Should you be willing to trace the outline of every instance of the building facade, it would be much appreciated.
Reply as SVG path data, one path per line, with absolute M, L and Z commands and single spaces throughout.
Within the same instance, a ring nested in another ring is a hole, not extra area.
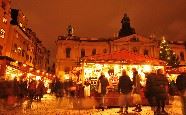
M 84 56 L 89 56 L 98 54 L 109 53 L 116 51 L 122 50 L 126 50 L 137 53 L 152 57 L 159 59 L 160 44 L 160 40 L 158 40 L 151 38 L 145 37 L 137 34 L 133 34 L 128 36 L 123 37 L 109 38 L 105 39 L 93 38 L 86 38 L 74 36 L 59 36 L 57 41 L 56 42 L 57 47 L 56 60 L 56 75 L 63 78 L 64 75 L 69 73 L 73 68 L 79 66 L 81 58 L 86 57 Z M 186 52 L 184 42 L 177 42 L 169 41 L 169 44 L 172 49 L 176 53 L 179 58 L 182 65 L 186 65 L 185 58 Z
M 11 16 L 10 11 L 10 0 L 0 0 L 0 56 L 3 55 L 5 55 L 6 50 L 5 49 L 6 43 L 8 40 L 8 36 L 10 25 Z
M 28 20 L 22 11 L 17 9 L 10 9 L 10 1 L 8 0 L 1 0 L 2 8 L 1 6 L 0 13 L 2 14 L 0 18 L 2 20 L 0 23 L 1 30 L 0 31 L 2 30 L 0 38 L 0 55 L 2 56 L 6 56 L 12 58 L 12 59 L 27 65 L 36 69 L 38 69 L 44 71 L 48 71 L 49 65 L 50 51 L 45 48 L 42 43 L 36 35 L 36 33 L 32 31 L 33 30 L 28 27 Z

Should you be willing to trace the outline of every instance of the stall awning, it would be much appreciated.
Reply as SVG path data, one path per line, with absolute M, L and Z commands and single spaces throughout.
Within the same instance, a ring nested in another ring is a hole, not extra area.
M 15 61 L 15 60 L 7 56 L 0 56 L 0 60 L 4 60 L 3 59 L 11 61 Z
M 82 59 L 86 62 L 103 63 L 115 63 L 132 64 L 144 64 L 161 65 L 165 65 L 165 62 L 156 58 L 150 57 L 151 56 L 146 56 L 136 53 L 125 50 L 120 50 L 122 51 L 117 51 L 107 54 L 99 54 L 92 56 L 85 57 Z

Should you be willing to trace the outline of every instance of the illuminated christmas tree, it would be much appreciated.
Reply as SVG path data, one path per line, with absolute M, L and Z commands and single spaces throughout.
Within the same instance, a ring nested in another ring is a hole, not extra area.
M 167 62 L 167 65 L 174 67 L 177 67 L 178 66 L 180 62 L 179 63 L 179 58 L 178 58 L 173 50 L 169 47 L 167 42 L 163 36 L 163 39 L 160 44 L 160 55 L 159 55 L 161 60 L 163 60 Z

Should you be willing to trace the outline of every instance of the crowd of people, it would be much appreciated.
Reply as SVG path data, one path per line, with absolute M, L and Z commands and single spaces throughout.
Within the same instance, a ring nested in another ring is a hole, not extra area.
M 51 84 L 51 94 L 56 94 L 54 95 L 58 98 L 59 97 L 69 96 L 70 97 L 82 97 L 84 96 L 84 92 L 82 91 L 84 91 L 84 87 L 82 83 L 78 83 L 71 80 L 67 81 L 64 82 L 60 81 L 60 79 L 56 77 L 55 80 L 54 78 Z
M 146 83 L 145 87 L 141 85 L 140 80 L 141 82 L 141 78 L 138 72 L 134 67 L 132 70 L 133 71 L 133 75 L 132 79 L 128 76 L 126 70 L 122 70 L 122 74 L 119 79 L 118 86 L 118 93 L 119 91 L 120 95 L 118 98 L 119 106 L 120 104 L 120 109 L 118 113 L 123 113 L 127 114 L 129 105 L 134 104 L 135 104 L 135 107 L 133 111 L 138 112 L 142 112 L 142 107 L 141 109 L 143 99 L 140 95 L 143 93 L 148 102 L 155 114 L 156 115 L 163 114 L 167 114 L 166 110 L 165 112 L 165 107 L 169 100 L 170 96 L 179 95 L 181 95 L 183 104 L 186 102 L 186 97 L 185 99 L 186 93 L 185 91 L 186 87 L 186 74 L 183 73 L 179 75 L 176 81 L 169 81 L 165 75 L 165 74 L 162 69 L 159 69 L 155 72 L 153 72 L 146 74 Z M 82 84 L 78 84 L 78 85 L 74 82 L 70 81 L 66 82 L 62 82 L 57 78 L 53 80 L 51 90 L 52 93 L 55 93 L 56 97 L 62 97 L 66 95 L 68 95 L 71 97 L 77 96 L 78 97 L 83 97 L 83 86 Z M 98 105 L 100 106 L 103 111 L 105 107 L 105 99 L 109 85 L 109 81 L 108 80 L 105 76 L 103 72 L 101 72 L 101 74 L 97 81 L 96 90 L 100 95 L 100 100 Z M 138 100 L 136 101 L 131 101 L 131 99 L 134 100 Z
M 145 87 L 140 84 L 141 78 L 137 70 L 133 67 L 133 75 L 132 79 L 128 76 L 126 70 L 122 70 L 122 74 L 119 78 L 118 87 L 117 91 L 119 92 L 118 102 L 119 102 L 120 109 L 117 113 L 123 113 L 128 114 L 128 108 L 131 103 L 136 106 L 133 111 L 138 112 L 142 112 L 142 107 L 141 109 L 143 98 L 141 97 L 142 93 L 143 93 L 149 104 L 154 112 L 155 115 L 164 114 L 168 114 L 165 110 L 166 103 L 169 101 L 170 96 L 178 95 L 181 97 L 183 106 L 183 113 L 185 113 L 186 109 L 186 73 L 182 73 L 177 77 L 176 81 L 170 81 L 169 82 L 162 69 L 158 69 L 157 71 L 146 74 L 146 83 Z M 19 104 L 23 103 L 24 99 L 26 98 L 30 100 L 31 103 L 34 100 L 41 101 L 41 99 L 46 92 L 46 88 L 42 80 L 37 80 L 39 81 L 33 80 L 29 81 L 21 79 L 19 81 L 15 78 L 12 82 L 6 81 L 2 81 L 5 83 L 1 83 L 0 90 L 0 98 L 4 98 L 8 100 L 11 96 L 17 99 Z M 58 98 L 66 96 L 75 97 L 80 97 L 78 98 L 84 97 L 84 87 L 82 83 L 79 84 L 72 81 L 61 82 L 59 78 L 56 77 L 52 82 L 50 87 L 51 89 L 51 94 L 54 94 Z M 100 100 L 99 105 L 104 111 L 105 105 L 105 97 L 107 94 L 108 88 L 110 85 L 108 80 L 102 72 L 98 79 L 96 87 L 96 91 L 100 94 Z M 83 84 L 87 85 L 87 83 Z
M 121 113 L 128 114 L 128 106 L 132 104 L 131 103 L 135 104 L 135 108 L 133 111 L 137 112 L 141 112 L 142 110 L 141 106 L 143 99 L 140 95 L 144 94 L 146 99 L 147 99 L 149 104 L 154 112 L 155 115 L 168 114 L 165 110 L 166 103 L 168 103 L 170 95 L 171 96 L 173 96 L 178 95 L 182 97 L 183 111 L 183 113 L 185 113 L 186 107 L 186 89 L 186 75 L 185 73 L 181 73 L 177 78 L 176 82 L 174 81 L 169 82 L 162 69 L 159 69 L 155 72 L 148 73 L 146 76 L 147 77 L 146 81 L 146 85 L 144 88 L 140 83 L 140 76 L 135 68 L 133 70 L 133 79 L 131 80 L 129 76 L 127 74 L 126 70 L 122 70 L 122 76 L 120 76 L 118 86 L 118 91 L 120 95 L 118 99 L 120 107 L 120 109 L 118 113 Z M 97 87 L 99 92 L 99 83 L 103 83 L 101 85 L 101 90 L 102 98 L 104 98 L 107 87 L 109 86 L 108 81 L 105 76 L 102 73 L 100 77 L 98 80 L 99 81 Z M 131 99 L 134 100 L 138 100 L 136 101 L 131 101 Z
M 30 81 L 23 79 L 17 80 L 17 78 L 16 78 L 12 81 L 1 81 L 0 92 L 0 98 L 6 100 L 7 105 L 13 106 L 17 105 L 21 106 L 24 101 L 25 100 L 27 99 L 32 103 L 33 100 L 41 101 L 41 99 L 46 92 L 46 87 L 44 86 L 44 82 L 41 80 L 38 81 L 34 80 L 30 80 Z

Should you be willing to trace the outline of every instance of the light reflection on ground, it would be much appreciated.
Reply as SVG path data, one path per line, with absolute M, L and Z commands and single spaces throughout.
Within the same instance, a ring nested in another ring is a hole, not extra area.
M 119 108 L 105 109 L 105 111 L 101 111 L 101 109 L 95 109 L 94 105 L 96 104 L 95 100 L 91 98 L 87 98 L 80 100 L 76 99 L 73 101 L 71 100 L 73 99 L 65 98 L 58 99 L 53 96 L 49 95 L 44 95 L 44 96 L 41 102 L 38 102 L 34 101 L 31 107 L 31 109 L 28 109 L 26 108 L 28 101 L 26 101 L 24 102 L 22 107 L 17 107 L 13 109 L 5 109 L 1 104 L 0 115 L 118 115 L 117 111 L 119 111 Z M 178 101 L 180 100 L 179 97 L 175 97 L 174 101 L 171 101 L 171 105 L 167 106 L 166 110 L 168 111 L 170 115 L 182 115 L 181 112 L 181 103 Z M 153 112 L 152 112 L 150 107 L 147 106 L 142 108 L 143 110 L 143 111 L 139 113 L 142 115 L 153 115 Z M 134 115 L 137 114 L 132 111 L 133 107 L 130 107 L 129 110 L 130 115 Z M 75 103 L 73 105 L 72 101 L 73 102 Z M 79 103 L 82 102 L 81 104 Z

